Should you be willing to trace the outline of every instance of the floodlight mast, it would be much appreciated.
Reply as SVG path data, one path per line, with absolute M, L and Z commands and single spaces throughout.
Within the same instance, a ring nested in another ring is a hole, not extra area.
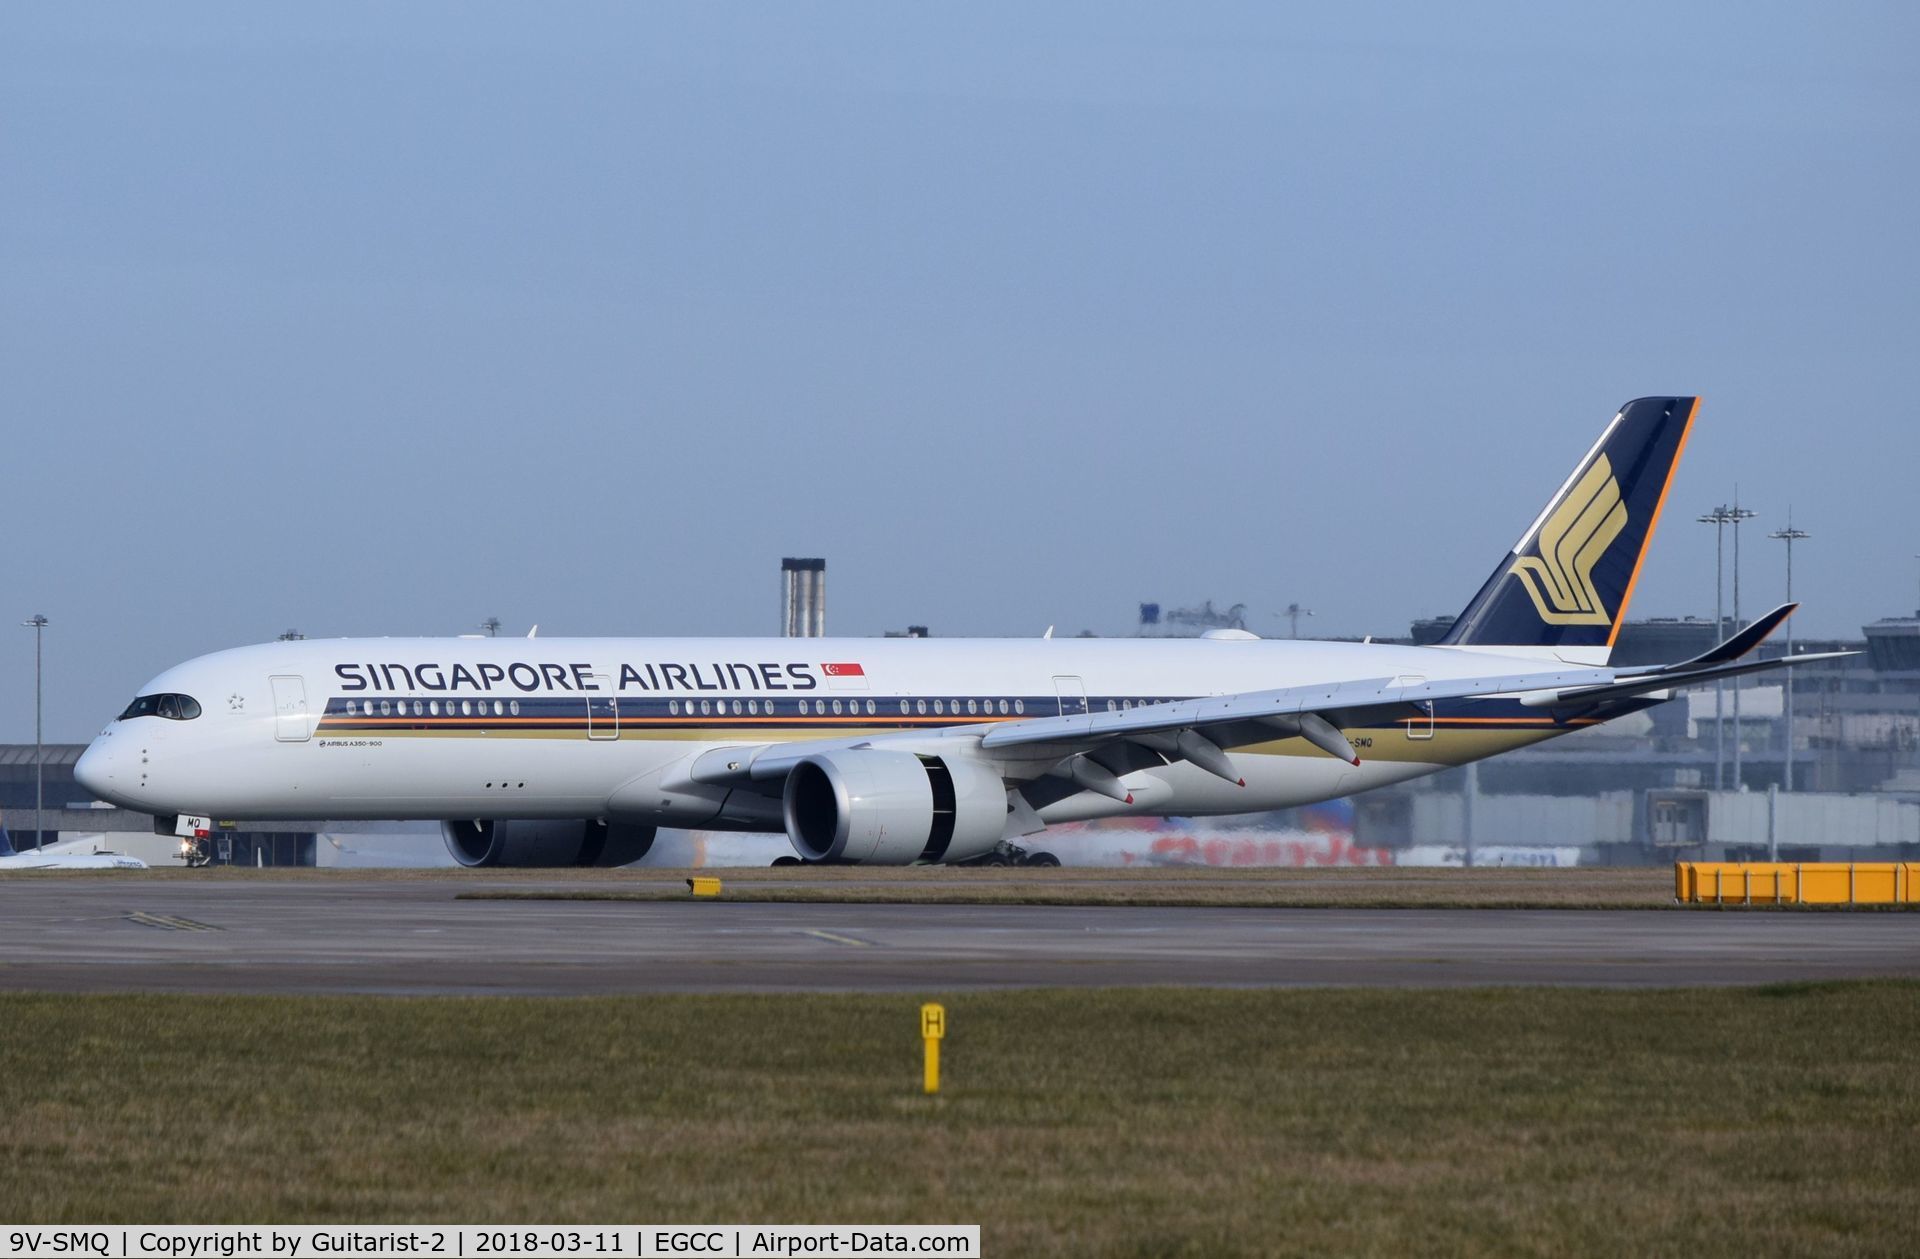
M 1790 793 L 1794 790 L 1795 745 L 1794 724 L 1794 685 L 1792 670 L 1788 668 L 1784 684 L 1785 756 L 1781 789 Z M 1786 602 L 1793 602 L 1793 544 L 1811 536 L 1808 532 L 1794 527 L 1790 508 L 1786 527 L 1769 533 L 1769 539 L 1784 541 L 1786 549 Z M 1786 627 L 1785 652 L 1790 657 L 1793 651 L 1793 630 L 1790 618 Z
M 1724 525 L 1732 520 L 1731 509 L 1723 504 L 1696 518 L 1699 523 L 1712 524 L 1716 529 L 1716 591 L 1714 632 L 1716 641 L 1726 636 L 1722 598 L 1723 590 Z M 1724 740 L 1724 682 L 1715 680 L 1715 745 L 1714 788 L 1717 792 L 1723 788 Z
M 37 614 L 21 624 L 35 630 L 35 753 L 34 757 L 36 794 L 35 803 L 34 845 L 37 849 L 43 842 L 43 770 L 42 637 L 44 629 L 50 622 L 45 615 Z
M 1740 506 L 1737 485 L 1735 501 L 1730 511 L 1729 519 L 1734 531 L 1733 602 L 1734 633 L 1738 633 L 1744 627 L 1740 609 L 1740 573 L 1741 569 L 1740 526 L 1742 522 L 1756 517 L 1758 512 Z M 1744 790 L 1743 768 L 1743 737 L 1741 727 L 1741 712 L 1742 680 L 1736 676 L 1733 680 L 1733 791 Z

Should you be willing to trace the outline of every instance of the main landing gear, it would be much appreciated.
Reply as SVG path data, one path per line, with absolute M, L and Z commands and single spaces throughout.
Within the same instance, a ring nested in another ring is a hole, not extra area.
M 982 857 L 963 864 L 1000 867 L 1017 866 L 1044 868 L 1059 867 L 1061 863 L 1058 857 L 1047 851 L 1030 851 L 1004 841 Z
M 1019 866 L 1035 868 L 1057 868 L 1062 864 L 1056 855 L 1045 851 L 1031 852 L 1008 843 L 1003 842 L 985 855 L 956 865 L 1002 867 Z M 772 860 L 771 866 L 776 868 L 828 863 L 805 861 L 796 855 L 782 855 Z

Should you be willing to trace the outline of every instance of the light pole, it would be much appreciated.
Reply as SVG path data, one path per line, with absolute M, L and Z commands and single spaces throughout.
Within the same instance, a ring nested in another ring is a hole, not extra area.
M 37 614 L 21 625 L 35 629 L 35 771 L 36 791 L 34 847 L 38 848 L 42 845 L 43 827 L 42 682 L 42 634 L 49 621 L 46 616 Z
M 1735 501 L 1729 515 L 1734 531 L 1733 612 L 1733 632 L 1738 633 L 1743 627 L 1740 609 L 1740 523 L 1755 517 L 1757 512 L 1740 507 L 1737 486 Z M 1741 726 L 1741 704 L 1742 682 L 1737 675 L 1733 680 L 1733 790 L 1740 791 L 1744 786 L 1742 771 L 1743 741 Z
M 1697 522 L 1715 525 L 1716 531 L 1716 576 L 1715 629 L 1716 643 L 1724 636 L 1723 587 L 1724 525 L 1731 520 L 1731 508 L 1721 505 L 1698 517 Z M 1716 679 L 1715 686 L 1715 747 L 1714 790 L 1721 790 L 1723 786 L 1724 742 L 1724 682 Z
M 1791 668 L 1785 670 L 1784 692 L 1785 740 L 1785 759 L 1783 769 L 1783 790 L 1790 793 L 1794 790 L 1794 682 Z M 1793 602 L 1792 565 L 1793 543 L 1811 536 L 1808 532 L 1793 527 L 1790 508 L 1788 524 L 1785 528 L 1771 532 L 1769 538 L 1783 541 L 1786 546 L 1786 602 Z M 1785 643 L 1786 654 L 1790 659 L 1793 649 L 1793 628 L 1789 617 Z

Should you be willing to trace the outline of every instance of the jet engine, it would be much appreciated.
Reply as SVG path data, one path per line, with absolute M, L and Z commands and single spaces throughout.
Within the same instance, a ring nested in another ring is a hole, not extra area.
M 998 774 L 971 761 L 869 749 L 824 752 L 804 758 L 786 775 L 783 802 L 786 831 L 797 854 L 809 861 L 895 865 L 960 861 L 989 852 L 1002 839 L 1008 814 L 1007 789 Z
M 608 867 L 625 865 L 644 857 L 651 848 L 656 833 L 654 827 L 587 819 L 521 820 L 443 820 L 442 831 L 448 850 L 460 865 L 468 867 Z

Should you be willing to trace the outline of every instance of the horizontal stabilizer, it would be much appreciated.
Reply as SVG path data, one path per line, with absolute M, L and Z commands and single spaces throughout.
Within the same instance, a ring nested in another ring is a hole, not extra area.
M 1590 705 L 1641 696 L 1661 691 L 1812 663 L 1844 658 L 1860 653 L 1844 652 L 1812 653 L 1739 663 L 1731 663 L 1673 672 L 1678 667 L 1623 678 L 1614 683 L 1555 691 L 1536 692 L 1521 697 L 1521 702 L 1527 706 L 1561 708 Z

